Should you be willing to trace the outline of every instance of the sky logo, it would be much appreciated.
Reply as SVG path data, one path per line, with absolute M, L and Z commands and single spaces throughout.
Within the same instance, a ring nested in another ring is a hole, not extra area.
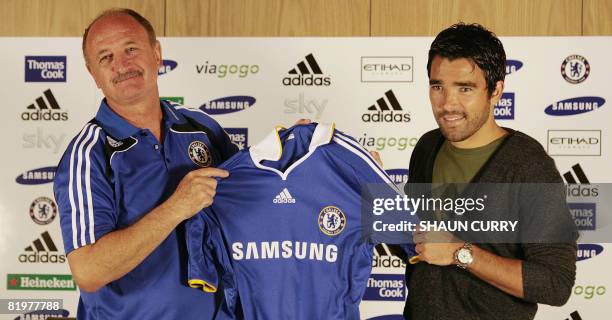
M 493 111 L 494 113 L 494 118 L 500 120 L 513 120 L 515 117 L 515 93 L 511 92 L 503 92 L 502 96 L 498 102 L 495 106 Z
M 170 72 L 170 71 L 174 70 L 177 66 L 178 65 L 176 61 L 170 60 L 163 60 L 161 65 L 158 70 L 158 75 L 163 75 Z
M 545 109 L 545 113 L 552 116 L 566 116 L 580 114 L 596 110 L 602 107 L 606 100 L 600 97 L 589 96 L 584 97 L 579 97 L 567 99 L 556 102 L 549 106 Z
M 244 110 L 254 105 L 257 100 L 253 97 L 249 96 L 229 96 L 213 100 L 212 100 L 200 106 L 201 110 L 209 114 L 224 114 L 236 112 Z
M 25 82 L 66 82 L 67 68 L 67 63 L 66 56 L 25 56 Z

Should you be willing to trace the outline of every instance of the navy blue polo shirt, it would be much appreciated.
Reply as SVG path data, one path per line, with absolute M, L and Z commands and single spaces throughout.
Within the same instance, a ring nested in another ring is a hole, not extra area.
M 161 101 L 160 106 L 163 111 L 163 145 L 149 130 L 135 127 L 119 116 L 103 100 L 95 118 L 88 123 L 84 127 L 70 143 L 61 160 L 54 181 L 54 192 L 60 212 L 60 220 L 66 254 L 80 247 L 94 243 L 108 233 L 131 225 L 163 202 L 172 194 L 183 177 L 190 171 L 203 167 L 216 166 L 234 154 L 237 150 L 219 124 L 199 109 L 189 109 Z M 92 293 L 81 292 L 78 311 L 78 319 L 209 319 L 215 315 L 215 295 L 198 292 L 187 287 L 187 258 L 183 224 L 181 224 L 138 266 L 121 278 Z

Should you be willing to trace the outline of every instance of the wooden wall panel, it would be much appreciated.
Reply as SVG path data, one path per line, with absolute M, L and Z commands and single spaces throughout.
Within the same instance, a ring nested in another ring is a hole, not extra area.
M 370 0 L 216 0 L 167 0 L 167 16 L 166 35 L 171 36 L 369 36 L 370 22 Z
M 372 0 L 372 36 L 396 35 L 419 36 L 435 35 L 441 30 L 459 21 L 472 22 L 478 22 L 500 35 L 581 35 L 581 20 L 580 16 L 582 0 L 444 0 Z
M 583 0 L 583 35 L 612 35 L 612 0 Z
M 81 36 L 87 24 L 103 10 L 114 7 L 125 7 L 134 9 L 150 20 L 159 35 L 163 36 L 165 12 L 165 0 L 0 0 L 0 10 L 3 14 L 0 24 L 0 36 Z

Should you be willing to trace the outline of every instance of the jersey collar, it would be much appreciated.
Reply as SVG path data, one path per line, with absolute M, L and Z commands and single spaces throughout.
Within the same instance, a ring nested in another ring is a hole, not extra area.
M 277 126 L 274 131 L 269 134 L 260 142 L 249 149 L 250 155 L 254 163 L 257 164 L 264 160 L 276 161 L 280 160 L 282 153 L 282 145 L 279 134 L 279 131 L 285 129 L 281 126 Z M 335 124 L 316 124 L 316 127 L 314 131 L 309 145 L 308 154 L 303 156 L 305 157 L 309 156 L 318 147 L 329 143 L 333 137 L 335 128 Z
M 121 140 L 125 139 L 138 133 L 141 129 L 134 126 L 116 113 L 109 107 L 105 98 L 101 102 L 95 118 L 110 135 L 115 138 Z M 173 123 L 183 123 L 186 121 L 182 114 L 181 114 L 169 103 L 161 99 L 160 104 L 164 114 L 164 123 L 168 129 Z

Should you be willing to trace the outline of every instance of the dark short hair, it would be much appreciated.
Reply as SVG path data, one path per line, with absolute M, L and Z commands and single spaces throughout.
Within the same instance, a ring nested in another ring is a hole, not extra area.
M 460 58 L 465 58 L 474 62 L 484 73 L 488 94 L 491 95 L 495 88 L 497 81 L 503 81 L 505 77 L 506 63 L 506 55 L 502 44 L 495 34 L 478 24 L 467 24 L 460 22 L 442 31 L 437 35 L 430 48 L 427 65 L 428 78 L 431 74 L 431 68 L 432 60 L 437 56 L 452 60 Z
M 153 46 L 156 41 L 156 34 L 154 29 L 151 23 L 144 17 L 137 12 L 131 9 L 125 8 L 113 8 L 104 11 L 101 13 L 94 19 L 91 22 L 86 28 L 83 35 L 82 42 L 82 48 L 83 54 L 86 58 L 86 41 L 91 27 L 96 22 L 102 18 L 109 16 L 116 15 L 127 15 L 131 17 L 143 27 L 146 31 L 148 35 L 149 41 Z

